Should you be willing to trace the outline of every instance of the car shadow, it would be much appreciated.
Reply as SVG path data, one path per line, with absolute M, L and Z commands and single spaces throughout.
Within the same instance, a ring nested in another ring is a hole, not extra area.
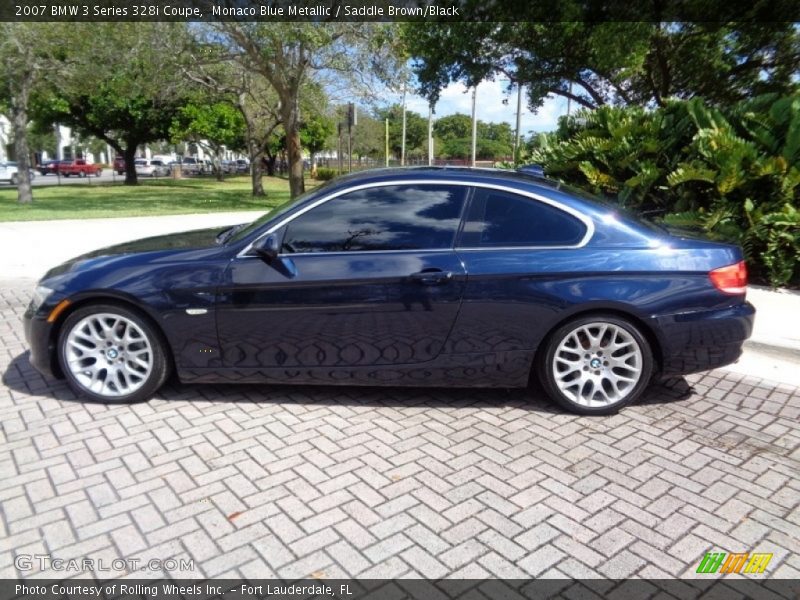
M 183 384 L 173 375 L 157 394 L 155 398 L 172 401 L 215 402 L 246 402 L 260 404 L 294 403 L 308 405 L 322 405 L 337 404 L 349 406 L 406 408 L 416 406 L 458 408 L 486 408 L 503 406 L 550 414 L 566 414 L 564 410 L 550 402 L 537 382 L 525 389 L 404 387 L 301 385 L 266 384 Z M 43 376 L 30 365 L 27 351 L 13 358 L 2 377 L 2 383 L 12 391 L 34 396 L 42 396 L 63 401 L 85 403 L 93 402 L 74 394 L 65 381 Z M 675 403 L 688 399 L 695 391 L 683 376 L 662 380 L 654 380 L 636 405 L 658 405 Z

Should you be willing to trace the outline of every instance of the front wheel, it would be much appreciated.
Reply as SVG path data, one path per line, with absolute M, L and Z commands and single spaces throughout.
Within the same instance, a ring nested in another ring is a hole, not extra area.
M 121 306 L 110 304 L 97 304 L 80 308 L 67 318 L 60 332 L 58 344 L 58 357 L 61 368 L 71 388 L 77 393 L 91 400 L 107 403 L 137 402 L 149 399 L 163 384 L 168 374 L 168 363 L 162 338 L 149 321 L 137 313 Z
M 628 320 L 610 315 L 594 315 L 576 319 L 560 327 L 550 336 L 537 366 L 539 377 L 547 394 L 560 405 L 574 413 L 586 415 L 600 415 L 613 414 L 639 397 L 649 383 L 653 370 L 653 355 L 647 340 L 638 328 Z

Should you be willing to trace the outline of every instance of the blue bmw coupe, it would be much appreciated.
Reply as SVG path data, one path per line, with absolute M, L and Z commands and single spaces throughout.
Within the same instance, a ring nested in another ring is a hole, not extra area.
M 674 235 L 535 174 L 510 171 L 428 167 L 378 170 L 341 177 L 249 223 L 224 230 L 202 230 L 140 240 L 92 252 L 52 269 L 38 284 L 24 320 L 32 364 L 43 373 L 64 378 L 77 393 L 101 402 L 130 402 L 151 398 L 173 370 L 183 382 L 226 382 L 412 386 L 524 387 L 535 377 L 552 399 L 573 413 L 607 415 L 636 400 L 655 374 L 674 375 L 710 369 L 736 361 L 752 328 L 755 310 L 745 299 L 747 275 L 740 247 Z

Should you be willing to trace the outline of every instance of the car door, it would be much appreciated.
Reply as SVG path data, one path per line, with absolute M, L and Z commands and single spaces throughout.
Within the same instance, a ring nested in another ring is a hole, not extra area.
M 441 352 L 458 313 L 467 272 L 452 247 L 468 194 L 465 186 L 397 183 L 392 185 L 362 186 L 340 193 L 291 218 L 275 232 L 280 238 L 280 255 L 269 264 L 260 258 L 243 254 L 232 261 L 218 298 L 218 329 L 226 367 L 345 367 L 416 364 L 431 361 Z
M 591 257 L 576 250 L 584 244 L 591 232 L 588 218 L 545 198 L 517 190 L 492 187 L 475 189 L 457 246 L 457 251 L 469 274 L 469 281 L 464 293 L 462 306 L 446 351 L 457 353 L 490 353 L 534 350 L 542 336 L 553 324 L 559 312 L 564 309 L 562 287 L 583 285 L 581 277 L 575 275 Z

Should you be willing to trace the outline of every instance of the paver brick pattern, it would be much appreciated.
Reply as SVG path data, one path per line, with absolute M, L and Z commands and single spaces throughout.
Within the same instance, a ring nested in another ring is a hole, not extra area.
M 187 385 L 171 382 L 153 401 L 134 405 L 100 405 L 78 400 L 64 383 L 43 378 L 29 366 L 20 322 L 33 282 L 5 281 L 0 284 L 0 426 L 0 574 L 4 577 L 62 575 L 44 568 L 18 573 L 14 557 L 30 553 L 68 559 L 194 559 L 194 571 L 128 572 L 134 576 L 261 577 L 691 577 L 705 551 L 774 553 L 766 576 L 800 578 L 800 390 L 719 370 L 651 386 L 643 401 L 612 417 L 582 418 L 557 411 L 536 391 Z

